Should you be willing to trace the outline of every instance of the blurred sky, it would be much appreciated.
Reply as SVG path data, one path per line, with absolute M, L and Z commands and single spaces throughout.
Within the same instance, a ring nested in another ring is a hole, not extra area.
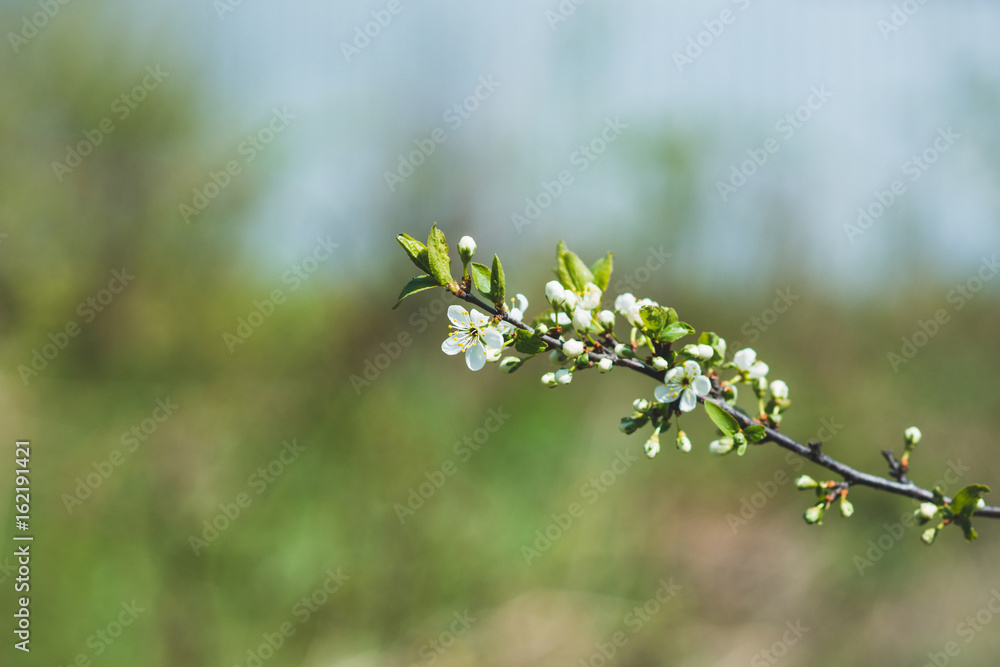
M 753 249 L 765 257 L 777 234 L 791 234 L 797 259 L 825 283 L 866 289 L 903 246 L 917 250 L 922 267 L 961 277 L 977 265 L 981 254 L 1000 245 L 995 183 L 995 115 L 984 90 L 996 86 L 1000 7 L 988 2 L 925 3 L 895 32 L 880 28 L 879 20 L 891 21 L 894 3 L 709 2 L 705 3 L 584 3 L 554 28 L 546 12 L 558 10 L 558 2 L 455 3 L 403 1 L 389 24 L 348 62 L 342 49 L 386 2 L 243 3 L 220 15 L 218 3 L 187 4 L 190 43 L 216 88 L 205 102 L 223 133 L 257 129 L 277 104 L 300 114 L 291 133 L 281 138 L 289 161 L 256 215 L 261 247 L 281 265 L 318 232 L 333 229 L 362 265 L 389 242 L 385 231 L 364 225 L 419 187 L 415 177 L 390 193 L 383 174 L 442 122 L 444 111 L 474 91 L 480 76 L 491 75 L 502 85 L 422 166 L 475 184 L 469 227 L 508 247 L 567 235 L 598 234 L 602 225 L 638 222 L 649 184 L 612 149 L 592 166 L 593 179 L 580 179 L 521 235 L 509 219 L 566 165 L 573 150 L 598 134 L 606 117 L 620 116 L 635 140 L 661 131 L 697 138 L 699 154 L 695 210 L 702 258 L 719 249 Z M 863 236 L 850 243 L 843 226 L 902 174 L 901 163 L 931 145 L 939 128 L 951 127 L 960 137 L 950 148 Z M 715 185 L 770 136 L 778 139 L 782 148 L 725 203 Z M 679 71 L 673 56 L 727 8 L 734 18 L 696 60 Z M 813 86 L 825 86 L 833 96 L 789 139 L 774 124 L 805 102 Z M 398 231 L 426 226 L 431 220 L 400 220 Z M 781 226 L 776 210 L 795 221 Z

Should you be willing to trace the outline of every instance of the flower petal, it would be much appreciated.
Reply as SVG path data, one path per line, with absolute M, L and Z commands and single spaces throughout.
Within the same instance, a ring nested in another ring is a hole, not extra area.
M 441 347 L 444 352 L 449 355 L 455 355 L 462 351 L 462 347 L 454 334 L 447 337 L 443 342 Z
M 769 368 L 767 364 L 761 361 L 756 361 L 749 369 L 749 376 L 755 379 L 763 377 L 767 375 L 769 371 Z
M 519 293 L 515 295 L 516 309 L 523 313 L 528 308 L 529 304 L 528 299 L 522 294 Z
M 695 393 L 689 389 L 683 391 L 680 400 L 679 407 L 684 412 L 690 412 L 697 406 L 697 399 Z
M 479 328 L 485 327 L 489 322 L 490 318 L 487 316 L 481 313 L 476 309 L 472 309 L 470 315 L 470 321 L 474 327 Z
M 657 401 L 661 403 L 669 403 L 677 397 L 675 396 L 671 397 L 669 393 L 669 388 L 665 385 L 660 385 L 655 388 L 654 392 L 654 396 Z
M 456 328 L 468 328 L 469 324 L 469 314 L 465 309 L 458 305 L 451 305 L 447 312 L 449 318 Z
M 701 375 L 701 370 L 699 364 L 692 360 L 684 361 L 683 369 L 684 378 L 690 381 Z
M 477 371 L 483 368 L 486 362 L 486 355 L 481 343 L 477 342 L 466 350 L 466 362 L 468 367 L 473 371 Z
M 748 371 L 756 359 L 756 352 L 751 348 L 745 348 L 735 353 L 734 360 L 735 365 L 741 370 Z
M 504 339 L 500 331 L 493 327 L 487 327 L 481 331 L 481 339 L 486 346 L 494 349 L 499 350 L 503 347 Z
M 691 389 L 699 396 L 704 396 L 708 394 L 711 388 L 711 382 L 705 375 L 700 375 L 694 379 L 691 385 Z
M 667 371 L 665 378 L 665 383 L 678 383 L 684 372 L 681 367 L 675 367 Z

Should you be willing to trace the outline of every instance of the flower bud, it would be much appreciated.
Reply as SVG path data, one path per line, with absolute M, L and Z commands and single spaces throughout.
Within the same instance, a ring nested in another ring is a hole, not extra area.
M 629 359 L 634 358 L 635 354 L 631 347 L 621 343 L 618 343 L 615 347 L 615 353 L 617 357 L 624 359 Z
M 559 384 L 568 385 L 572 380 L 572 372 L 568 369 L 558 369 L 554 375 L 555 381 Z
M 849 517 L 853 515 L 854 511 L 853 505 L 847 498 L 842 496 L 840 502 L 840 512 L 843 517 Z
M 609 310 L 601 310 L 598 315 L 598 320 L 601 326 L 609 330 L 613 328 L 615 323 L 615 313 Z
M 543 323 L 539 323 L 536 328 L 536 333 L 540 334 L 544 334 L 548 333 L 549 329 L 547 325 Z
M 566 356 L 571 358 L 576 357 L 582 354 L 584 350 L 584 344 L 578 340 L 569 340 L 564 343 L 562 351 Z
M 904 436 L 906 444 L 912 446 L 918 444 L 922 438 L 922 434 L 919 428 L 913 426 L 906 429 L 904 433 Z
M 519 369 L 524 364 L 524 359 L 516 357 L 510 356 L 500 361 L 499 366 L 500 370 L 506 373 L 512 373 Z
M 541 378 L 541 382 L 548 387 L 552 387 L 556 386 L 555 373 L 550 372 L 544 374 Z
M 660 450 L 659 435 L 659 431 L 657 428 L 644 445 L 644 450 L 648 458 L 654 458 Z
M 755 394 L 759 398 L 763 398 L 767 391 L 768 387 L 766 379 L 763 377 L 759 377 L 761 378 L 752 379 L 753 387 Z
M 784 400 L 788 398 L 789 390 L 787 384 L 780 380 L 775 380 L 770 383 L 770 390 L 775 399 Z
M 808 524 L 820 524 L 826 508 L 824 503 L 820 503 L 806 510 L 803 516 L 805 520 Z
M 987 506 L 986 505 L 985 499 L 981 498 L 979 498 L 976 503 L 976 508 L 978 509 L 982 509 Z
M 664 358 L 658 356 L 653 358 L 652 363 L 653 368 L 657 370 L 667 370 L 670 365 Z
M 566 309 L 573 310 L 576 308 L 579 298 L 575 292 L 568 289 L 564 291 L 561 302 Z
M 477 247 L 474 239 L 469 236 L 463 236 L 458 243 L 458 251 L 463 263 L 468 263 L 476 252 Z
M 715 350 L 711 345 L 705 344 L 698 344 L 698 355 L 703 361 L 707 361 L 713 358 L 715 354 Z
M 676 445 L 678 450 L 685 452 L 690 452 L 692 448 L 692 444 L 690 440 L 684 431 L 679 431 L 676 441 Z
M 633 434 L 639 427 L 638 421 L 630 417 L 625 417 L 620 420 L 619 430 L 626 434 Z
M 929 528 L 923 532 L 921 536 L 921 540 L 925 543 L 929 545 L 933 543 L 936 537 L 938 530 L 937 528 Z
M 633 404 L 634 409 L 639 412 L 644 412 L 649 409 L 650 405 L 649 401 L 647 399 L 639 398 L 634 401 Z
M 592 321 L 592 316 L 591 312 L 592 311 L 577 307 L 574 311 L 572 323 L 575 329 L 579 331 L 586 331 L 590 328 Z
M 553 305 L 557 305 L 561 303 L 563 299 L 566 290 L 559 281 L 551 280 L 545 286 L 545 291 L 546 299 Z
M 924 520 L 930 520 L 935 516 L 938 511 L 938 507 L 934 504 L 929 502 L 925 502 L 920 504 L 919 508 L 915 512 L 915 516 Z
M 610 372 L 613 368 L 613 361 L 609 358 L 602 358 L 598 363 L 598 368 L 601 373 L 606 373 Z
M 820 485 L 815 480 L 808 475 L 801 475 L 795 480 L 795 484 L 798 489 L 805 489 L 814 488 Z
M 723 438 L 711 442 L 709 446 L 709 451 L 714 454 L 719 455 L 723 455 L 729 452 L 733 449 L 733 442 L 732 438 Z

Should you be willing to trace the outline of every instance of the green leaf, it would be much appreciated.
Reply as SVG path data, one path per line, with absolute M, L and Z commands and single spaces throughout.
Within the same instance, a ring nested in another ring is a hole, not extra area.
M 433 288 L 440 286 L 436 279 L 429 275 L 425 275 L 414 278 L 408 282 L 399 295 L 397 303 L 392 309 L 397 309 L 404 299 L 409 296 L 418 292 Z
M 743 429 L 743 432 L 750 443 L 756 443 L 762 440 L 766 435 L 766 430 L 763 425 L 755 424 Z
M 568 251 L 564 241 L 560 240 L 557 244 L 557 265 L 555 271 L 560 283 L 566 288 L 571 289 L 575 289 L 568 267 L 565 256 Z
M 533 334 L 521 329 L 517 329 L 515 335 L 515 349 L 519 352 L 531 355 L 537 354 L 546 351 L 549 345 L 537 335 Z
M 498 305 L 503 303 L 505 299 L 505 278 L 503 268 L 497 255 L 495 253 L 493 261 L 490 283 L 490 297 L 494 303 Z
M 582 293 L 587 283 L 594 282 L 594 275 L 579 257 L 574 253 L 566 250 L 563 254 L 565 264 L 573 287 L 575 291 Z
M 606 291 L 609 283 L 613 268 L 613 252 L 608 252 L 606 256 L 593 264 L 591 268 L 595 284 L 603 291 Z
M 689 324 L 681 322 L 676 322 L 668 325 L 659 332 L 659 340 L 662 342 L 673 342 L 683 337 L 694 333 L 694 328 Z
M 430 274 L 430 264 L 429 264 L 427 247 L 406 233 L 396 235 L 396 240 L 403 248 L 411 260 L 417 267 Z
M 658 306 L 647 305 L 640 308 L 640 314 L 643 324 L 643 330 L 656 335 L 667 324 L 667 311 Z
M 674 307 L 666 309 L 667 316 L 667 320 L 666 324 L 669 325 L 674 324 L 679 322 L 679 318 Z
M 438 280 L 441 286 L 446 286 L 454 282 L 451 273 L 451 259 L 448 245 L 444 233 L 438 229 L 435 222 L 430 231 L 427 244 L 427 249 L 429 264 L 429 273 Z
M 740 432 L 740 428 L 736 419 L 731 415 L 713 402 L 706 400 L 704 406 L 706 412 L 710 418 L 727 437 L 733 437 L 736 433 Z
M 933 503 L 938 506 L 942 506 L 946 504 L 945 496 L 940 486 L 936 486 L 932 488 L 933 499 Z
M 970 542 L 974 540 L 978 537 L 977 531 L 973 528 L 969 519 L 965 519 L 960 521 L 959 525 L 961 526 L 965 539 Z
M 483 296 L 490 298 L 491 288 L 491 272 L 490 268 L 480 263 L 472 262 L 470 265 L 470 272 L 476 287 Z
M 968 518 L 972 516 L 976 510 L 978 502 L 982 493 L 988 493 L 990 490 L 988 486 L 975 484 L 967 486 L 960 490 L 955 496 L 950 504 L 950 508 L 953 514 L 959 517 Z

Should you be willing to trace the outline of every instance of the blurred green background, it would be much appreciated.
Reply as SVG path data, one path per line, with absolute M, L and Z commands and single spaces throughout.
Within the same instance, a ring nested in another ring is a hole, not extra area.
M 588 259 L 616 251 L 615 285 L 626 278 L 698 328 L 752 347 L 790 387 L 793 406 L 782 428 L 799 439 L 826 438 L 828 453 L 869 472 L 884 471 L 879 449 L 900 447 L 905 426 L 923 429 L 911 476 L 922 485 L 997 484 L 999 283 L 986 279 L 971 299 L 953 296 L 998 249 L 996 33 L 1000 11 L 988 5 L 923 5 L 893 32 L 891 3 L 846 8 L 687 3 L 681 7 L 516 2 L 498 9 L 445 3 L 296 3 L 267 8 L 222 0 L 214 3 L 6 3 L 0 64 L 0 390 L 6 454 L 0 460 L 6 547 L 0 553 L 5 665 L 761 665 L 926 664 L 995 665 L 1000 629 L 987 605 L 999 591 L 997 527 L 983 520 L 975 544 L 948 530 L 931 549 L 896 525 L 915 503 L 859 488 L 852 493 L 857 515 L 810 528 L 800 518 L 809 500 L 787 481 L 801 472 L 822 473 L 770 446 L 721 460 L 706 451 L 713 432 L 698 414 L 682 420 L 696 449 L 641 457 L 646 431 L 625 438 L 616 427 L 636 397 L 652 398 L 652 383 L 621 369 L 549 392 L 539 384 L 544 358 L 507 377 L 491 366 L 476 374 L 442 353 L 447 299 L 424 292 L 389 310 L 413 269 L 392 238 L 403 230 L 421 238 L 435 220 L 453 242 L 467 233 L 504 258 L 510 292 L 524 292 L 538 313 L 559 237 Z M 32 652 L 13 651 L 13 440 L 32 440 Z M 726 202 L 716 185 L 770 137 L 782 147 Z M 385 178 L 439 126 L 448 139 L 394 190 Z M 902 166 L 952 124 L 961 138 L 913 181 Z M 845 229 L 896 180 L 908 189 L 859 237 Z M 574 183 L 521 230 L 512 222 L 566 168 Z M 577 151 L 620 114 L 629 128 L 581 171 Z M 888 358 L 942 309 L 948 318 L 907 363 L 893 367 Z M 834 94 L 787 138 L 778 125 L 823 84 Z M 492 74 L 501 86 L 470 113 L 466 97 Z M 690 38 L 709 43 L 689 65 L 676 65 Z M 573 502 L 585 509 L 569 526 L 557 526 Z M 772 310 L 780 294 L 794 295 L 786 313 Z

